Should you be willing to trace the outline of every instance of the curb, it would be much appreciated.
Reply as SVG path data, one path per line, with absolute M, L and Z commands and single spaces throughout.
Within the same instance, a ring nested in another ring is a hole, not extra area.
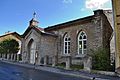
M 31 66 L 25 64 L 25 66 L 23 63 L 19 63 L 21 64 L 14 62 L 16 63 L 7 61 L 0 61 L 2 62 L 15 65 L 28 68 L 39 70 L 46 71 L 54 73 L 66 75 L 71 76 L 79 77 L 92 80 L 94 78 L 91 77 L 80 75 L 70 73 L 58 72 L 60 71 L 56 72 L 58 71 L 54 72 L 56 71 L 52 71 L 44 69 L 44 70 L 39 68 L 39 67 L 33 65 L 29 65 Z

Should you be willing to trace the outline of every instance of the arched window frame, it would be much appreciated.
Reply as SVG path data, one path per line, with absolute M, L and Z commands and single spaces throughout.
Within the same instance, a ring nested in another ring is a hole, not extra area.
M 64 54 L 69 54 L 70 52 L 70 36 L 67 35 L 69 34 L 65 34 L 64 39 Z
M 85 54 L 87 52 L 85 52 L 87 49 L 87 36 L 85 32 L 83 31 L 81 31 L 78 35 L 78 54 Z

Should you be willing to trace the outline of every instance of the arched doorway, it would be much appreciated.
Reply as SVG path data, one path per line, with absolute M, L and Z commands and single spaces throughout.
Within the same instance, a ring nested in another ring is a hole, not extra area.
M 36 51 L 35 43 L 33 39 L 31 39 L 28 44 L 28 51 L 29 57 L 29 61 L 31 64 L 35 64 L 35 49 Z

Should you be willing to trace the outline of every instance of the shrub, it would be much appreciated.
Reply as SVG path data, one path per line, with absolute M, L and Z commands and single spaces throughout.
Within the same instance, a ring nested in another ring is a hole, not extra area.
M 78 70 L 83 69 L 84 66 L 82 65 L 74 65 L 76 64 L 70 66 L 70 68 L 74 70 Z
M 57 66 L 61 68 L 65 68 L 66 63 L 62 62 L 64 63 L 60 63 L 55 66 Z
M 102 49 L 100 48 L 95 51 L 92 51 L 93 55 L 92 53 L 92 68 L 96 70 L 110 71 L 112 70 L 112 68 L 110 64 L 110 57 L 109 50 L 107 49 Z

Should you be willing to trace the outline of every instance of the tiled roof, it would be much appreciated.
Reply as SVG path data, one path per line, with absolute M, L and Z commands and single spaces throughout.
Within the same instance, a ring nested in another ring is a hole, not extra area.
M 0 38 L 3 37 L 10 35 L 16 36 L 18 39 L 21 39 L 21 35 L 20 35 L 16 32 L 10 32 L 8 33 L 7 33 L 3 35 L 0 36 Z
M 22 36 L 23 37 L 25 37 L 31 29 L 33 29 L 37 31 L 38 33 L 43 34 L 49 35 L 52 36 L 57 36 L 55 34 L 47 32 L 44 31 L 44 28 L 37 27 L 31 26 L 33 27 L 28 27 L 27 29 Z

